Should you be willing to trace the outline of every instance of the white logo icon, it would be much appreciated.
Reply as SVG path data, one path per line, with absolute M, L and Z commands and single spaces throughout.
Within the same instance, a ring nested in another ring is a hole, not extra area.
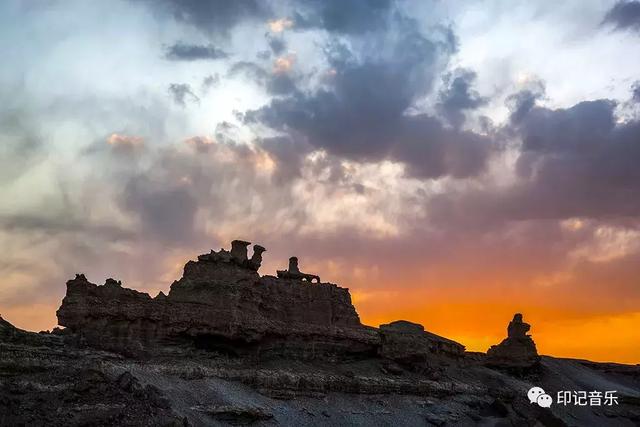
M 550 408 L 551 404 L 552 404 L 553 400 L 551 396 L 547 394 L 542 394 L 538 397 L 537 402 L 537 403 L 540 407 L 549 408 Z
M 545 393 L 545 391 L 540 387 L 533 387 L 528 391 L 527 395 L 531 403 L 537 403 L 540 407 L 549 408 L 553 402 L 553 400 L 551 396 Z
M 528 391 L 527 395 L 530 401 L 530 403 L 537 403 L 537 400 L 540 395 L 545 394 L 544 390 L 540 387 L 533 387 Z

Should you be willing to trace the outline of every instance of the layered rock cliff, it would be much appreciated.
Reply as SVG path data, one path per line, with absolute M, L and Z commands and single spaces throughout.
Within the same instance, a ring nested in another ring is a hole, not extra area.
M 78 334 L 90 345 L 131 354 L 147 351 L 168 345 L 192 344 L 197 347 L 224 348 L 238 352 L 292 352 L 304 357 L 327 353 L 372 352 L 379 345 L 379 337 L 374 329 L 362 325 L 350 298 L 349 290 L 330 283 L 313 283 L 294 276 L 287 278 L 260 275 L 256 272 L 258 265 L 247 258 L 245 250 L 221 251 L 199 256 L 197 261 L 190 261 L 185 265 L 183 277 L 172 284 L 168 296 L 161 293 L 154 298 L 144 293 L 122 287 L 120 282 L 109 278 L 102 287 L 91 283 L 81 274 L 67 282 L 67 293 L 57 313 L 59 324 Z

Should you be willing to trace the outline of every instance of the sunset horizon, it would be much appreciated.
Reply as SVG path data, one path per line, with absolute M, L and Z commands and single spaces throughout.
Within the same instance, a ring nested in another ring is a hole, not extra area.
M 631 425 L 640 421 L 640 54 L 640 0 L 568 0 L 561 2 L 429 0 L 7 0 L 0 3 L 0 243 L 0 426 L 9 425 L 336 425 L 581 425 L 597 427 Z
M 524 304 L 511 304 L 500 297 L 492 301 L 478 302 L 478 297 L 466 296 L 467 301 L 461 301 L 461 296 L 432 295 L 417 292 L 418 298 L 387 290 L 394 287 L 381 287 L 379 297 L 366 293 L 366 287 L 353 287 L 316 268 L 322 277 L 332 277 L 329 281 L 349 289 L 353 303 L 363 324 L 374 327 L 397 320 L 406 320 L 424 325 L 426 330 L 459 342 L 465 346 L 467 351 L 484 352 L 504 337 L 506 325 L 516 312 L 522 313 L 532 325 L 531 335 L 535 340 L 540 354 L 552 356 L 606 362 L 639 364 L 640 349 L 633 344 L 636 336 L 635 328 L 640 320 L 640 313 L 602 315 L 594 318 L 589 314 L 545 307 L 528 306 Z M 33 331 L 50 330 L 58 325 L 55 313 L 60 304 L 52 306 L 21 307 L 4 313 L 4 319 L 23 329 Z M 160 292 L 168 293 L 170 283 L 182 275 L 181 264 L 174 278 L 168 281 L 166 286 L 151 289 L 132 286 L 124 279 L 123 286 L 148 293 L 153 297 Z M 267 258 L 266 265 L 274 266 L 273 272 L 262 268 L 260 274 L 265 275 L 274 274 L 278 263 Z M 114 273 L 101 279 L 88 277 L 90 281 L 101 285 L 107 278 L 123 279 Z M 607 341 L 607 346 L 602 346 L 603 336 Z M 195 254 L 184 261 L 197 258 Z M 424 300 L 430 300 L 428 304 L 420 303 Z M 567 336 L 576 337 L 568 341 Z

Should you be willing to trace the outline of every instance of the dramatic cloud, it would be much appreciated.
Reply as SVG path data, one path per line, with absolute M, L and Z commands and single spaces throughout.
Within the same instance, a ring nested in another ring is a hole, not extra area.
M 163 0 L 162 5 L 179 21 L 192 25 L 205 33 L 226 35 L 235 25 L 252 21 L 266 21 L 268 30 L 277 34 L 289 29 L 307 30 L 312 29 L 321 29 L 331 32 L 346 34 L 361 34 L 382 29 L 386 26 L 387 20 L 396 7 L 393 0 L 352 0 L 347 3 L 337 0 L 318 1 L 314 0 L 304 0 L 296 3 L 289 9 L 293 11 L 292 17 L 276 17 L 274 9 L 280 6 L 275 2 L 252 0 L 225 1 L 221 0 L 207 1 L 189 0 L 185 1 L 173 0 Z
M 440 91 L 439 96 L 438 109 L 453 127 L 459 128 L 463 123 L 465 118 L 464 111 L 475 109 L 487 103 L 487 99 L 480 96 L 476 91 L 472 89 L 472 85 L 476 77 L 476 73 L 470 70 L 457 70 L 452 74 L 445 77 L 446 87 Z
M 365 64 L 359 67 L 340 70 L 335 77 L 336 90 L 332 92 L 322 90 L 311 97 L 298 93 L 290 98 L 275 100 L 267 107 L 247 114 L 247 122 L 258 121 L 281 131 L 290 130 L 305 137 L 306 141 L 315 147 L 352 160 L 374 161 L 388 159 L 404 162 L 414 176 L 435 178 L 445 175 L 468 177 L 480 173 L 484 167 L 491 148 L 490 140 L 472 133 L 446 129 L 436 118 L 423 114 L 409 116 L 404 113 L 411 101 L 410 89 L 403 87 L 406 83 L 402 75 L 377 64 Z M 364 88 L 380 88 L 366 92 Z
M 185 241 L 192 241 L 194 232 L 193 225 L 197 204 L 195 198 L 189 193 L 188 189 L 178 184 L 168 188 L 164 185 L 156 186 L 145 177 L 141 177 L 131 181 L 125 189 L 123 200 L 124 208 L 139 215 L 140 225 L 151 236 L 164 239 L 174 244 Z
M 269 46 L 272 52 L 276 55 L 280 55 L 285 51 L 286 45 L 285 41 L 281 38 L 277 37 L 269 37 L 268 42 L 269 40 Z
M 523 3 L 472 8 L 462 3 L 378 1 L 125 1 L 100 5 L 71 0 L 71 7 L 26 7 L 0 2 L 0 45 L 7 63 L 0 71 L 0 197 L 0 246 L 11 249 L 0 261 L 0 312 L 17 325 L 35 329 L 52 328 L 66 279 L 81 271 L 96 283 L 115 275 L 127 286 L 150 292 L 165 291 L 188 259 L 241 237 L 268 247 L 261 273 L 270 275 L 293 255 L 300 256 L 301 268 L 350 288 L 363 322 L 374 325 L 402 318 L 424 323 L 427 329 L 460 340 L 472 350 L 484 350 L 504 335 L 504 323 L 518 310 L 531 319 L 539 350 L 548 354 L 638 362 L 640 352 L 629 337 L 638 327 L 640 244 L 640 127 L 638 78 L 640 59 L 628 53 L 629 32 L 601 30 L 602 19 L 613 28 L 635 30 L 634 3 L 569 2 L 561 7 Z M 601 348 L 604 337 L 619 344 L 614 350 Z M 112 50 L 115 36 L 128 42 Z M 566 336 L 586 337 L 567 343 Z
M 296 28 L 320 28 L 330 32 L 350 34 L 359 34 L 379 30 L 385 27 L 394 3 L 392 0 L 353 0 L 346 3 L 338 0 L 318 1 L 311 0 L 300 2 L 300 11 L 296 13 L 294 21 Z
M 513 123 L 517 123 L 521 121 L 525 115 L 529 113 L 531 109 L 535 106 L 536 101 L 544 95 L 544 84 L 537 81 L 534 88 L 525 89 L 511 95 L 507 99 L 507 103 L 511 108 L 510 121 Z
M 447 32 L 436 35 L 441 39 L 429 40 L 418 31 L 413 21 L 402 18 L 403 30 L 389 47 L 395 53 L 391 58 L 372 56 L 362 60 L 340 45 L 333 46 L 327 53 L 332 72 L 329 81 L 312 93 L 295 92 L 289 97 L 273 99 L 270 104 L 246 115 L 247 123 L 261 123 L 279 131 L 295 133 L 292 139 L 303 138 L 314 147 L 352 160 L 375 161 L 386 159 L 405 162 L 411 174 L 419 177 L 436 178 L 445 175 L 464 177 L 476 175 L 483 170 L 491 149 L 490 141 L 480 135 L 445 128 L 437 119 L 426 114 L 410 113 L 410 109 L 430 88 L 438 68 L 455 49 Z M 470 108 L 469 104 L 478 105 L 483 101 L 477 98 L 458 108 Z M 450 112 L 457 99 L 447 104 Z M 468 74 L 462 78 L 470 79 L 473 74 Z
M 497 226 L 506 221 L 541 220 L 565 220 L 577 218 L 618 221 L 640 217 L 640 171 L 634 165 L 640 157 L 640 121 L 634 120 L 617 124 L 614 115 L 615 103 L 607 99 L 580 103 L 565 109 L 552 109 L 530 105 L 525 111 L 519 103 L 513 114 L 519 119 L 507 129 L 522 141 L 514 169 L 515 176 L 510 185 L 486 186 L 441 195 L 428 201 L 432 218 L 441 224 L 459 222 L 478 227 Z M 527 105 L 531 97 L 521 93 L 518 99 L 526 99 Z M 465 211 L 474 211 L 474 216 L 467 219 Z
M 241 23 L 245 20 L 263 20 L 271 14 L 270 10 L 267 2 L 256 0 L 237 0 L 233 1 L 219 0 L 204 1 L 196 0 L 163 0 L 160 2 L 152 2 L 151 5 L 155 6 L 159 4 L 164 7 L 178 20 L 194 26 L 205 33 L 226 35 L 236 24 Z
M 228 57 L 227 53 L 213 45 L 196 45 L 179 42 L 170 46 L 166 50 L 165 55 L 167 59 L 179 61 L 210 60 L 222 59 Z
M 606 15 L 603 22 L 613 25 L 616 28 L 621 30 L 628 29 L 638 31 L 640 31 L 640 2 L 636 1 L 620 1 L 613 6 Z
M 517 173 L 528 181 L 528 192 L 521 195 L 521 209 L 535 216 L 535 212 L 546 212 L 550 215 L 594 217 L 640 215 L 640 171 L 635 165 L 640 156 L 640 122 L 635 120 L 618 124 L 614 115 L 615 103 L 606 99 L 578 103 L 571 108 L 554 110 L 536 107 L 530 110 L 515 127 L 523 141 L 522 152 L 517 164 Z

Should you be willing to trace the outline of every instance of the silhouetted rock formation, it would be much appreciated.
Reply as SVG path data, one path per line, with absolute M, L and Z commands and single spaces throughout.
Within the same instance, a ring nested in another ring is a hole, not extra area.
M 67 293 L 57 313 L 59 323 L 76 335 L 79 342 L 132 356 L 141 356 L 168 346 L 190 344 L 196 347 L 222 350 L 236 353 L 289 356 L 303 358 L 367 357 L 373 353 L 405 364 L 420 363 L 435 355 L 458 357 L 465 353 L 462 345 L 425 331 L 421 325 L 400 321 L 381 326 L 380 330 L 362 325 L 347 290 L 330 283 L 320 283 L 318 276 L 299 272 L 296 256 L 291 258 L 289 270 L 277 272 L 280 277 L 260 276 L 257 272 L 265 247 L 255 245 L 252 259 L 247 258 L 248 241 L 233 240 L 231 251 L 222 250 L 199 256 L 197 261 L 190 261 L 185 265 L 183 277 L 172 284 L 168 296 L 161 292 L 154 299 L 145 293 L 122 287 L 121 282 L 109 278 L 102 287 L 91 283 L 81 273 L 67 283 Z
M 422 325 L 402 320 L 380 325 L 381 345 L 379 353 L 381 356 L 406 365 L 416 365 L 420 366 L 437 355 L 446 355 L 452 357 L 462 357 L 464 354 L 465 347 L 456 342 L 425 331 Z
M 311 274 L 303 273 L 299 270 L 297 257 L 290 257 L 289 260 L 289 266 L 287 270 L 277 270 L 277 278 L 296 280 L 307 281 L 311 282 L 316 279 L 316 283 L 320 283 L 320 277 L 316 275 Z
M 237 240 L 233 240 L 231 243 L 232 247 L 231 248 L 231 256 L 238 264 L 242 265 L 248 260 L 247 253 L 247 247 L 252 243 L 247 241 Z
M 530 325 L 522 321 L 522 314 L 516 313 L 507 328 L 508 336 L 500 344 L 492 346 L 487 352 L 488 360 L 490 364 L 498 366 L 511 367 L 531 367 L 540 361 L 534 341 L 527 333 L 530 329 Z
M 113 279 L 108 279 L 104 286 L 96 286 L 81 275 L 67 282 L 67 294 L 57 314 L 60 324 L 79 334 L 88 344 L 133 355 L 147 349 L 174 343 L 178 344 L 191 341 L 197 346 L 226 347 L 235 342 L 234 351 L 268 351 L 289 352 L 305 356 L 339 352 L 374 351 L 380 340 L 375 330 L 361 325 L 347 289 L 328 283 L 311 284 L 306 282 L 280 279 L 270 276 L 260 277 L 256 270 L 265 249 L 260 246 L 255 247 L 252 259 L 248 260 L 246 254 L 249 242 L 235 240 L 230 251 L 222 250 L 199 256 L 197 261 L 190 261 L 185 265 L 183 277 L 172 284 L 168 296 L 161 294 L 152 299 L 148 294 L 125 288 Z
M 262 255 L 266 250 L 267 249 L 262 246 L 258 245 L 254 245 L 254 251 L 249 263 L 250 268 L 256 271 L 258 271 L 261 265 L 262 261 Z

